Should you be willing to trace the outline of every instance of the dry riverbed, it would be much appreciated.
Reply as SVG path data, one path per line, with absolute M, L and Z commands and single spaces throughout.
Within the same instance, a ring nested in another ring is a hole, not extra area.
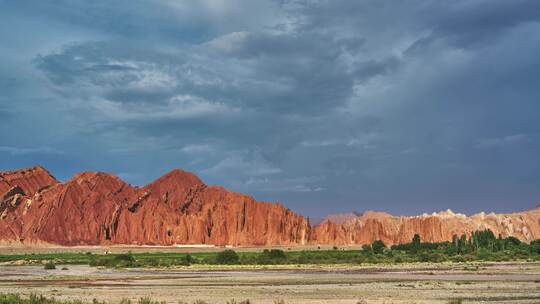
M 420 264 L 373 266 L 297 267 L 258 269 L 209 268 L 145 269 L 103 269 L 80 265 L 68 265 L 66 271 L 61 264 L 54 270 L 46 270 L 41 266 L 0 266 L 0 292 L 9 292 L 25 294 L 36 293 L 62 298 L 89 300 L 96 299 L 118 302 L 123 298 L 136 299 L 146 296 L 176 304 L 179 300 L 189 301 L 200 299 L 213 303 L 223 303 L 231 299 L 241 300 L 249 299 L 254 303 L 272 303 L 280 298 L 290 303 L 447 303 L 452 299 L 463 299 L 463 303 L 540 303 L 540 263 L 492 263 L 479 265 L 478 269 L 461 264 Z

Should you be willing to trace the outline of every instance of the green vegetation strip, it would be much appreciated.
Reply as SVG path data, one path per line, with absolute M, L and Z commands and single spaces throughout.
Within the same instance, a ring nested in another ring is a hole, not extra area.
M 0 255 L 0 262 L 8 262 L 21 261 L 26 264 L 45 264 L 45 269 L 55 269 L 55 264 L 84 264 L 93 266 L 129 268 L 134 267 L 162 267 L 200 265 L 313 265 L 361 264 L 432 262 L 436 263 L 449 261 L 454 262 L 489 261 L 540 261 L 540 240 L 533 241 L 529 244 L 524 243 L 513 237 L 497 237 L 489 230 L 475 232 L 468 237 L 464 235 L 460 237 L 455 236 L 451 242 L 444 242 L 434 243 L 422 242 L 419 235 L 415 235 L 411 242 L 388 247 L 380 240 L 374 242 L 370 245 L 364 245 L 356 250 L 342 250 L 335 246 L 333 250 L 319 250 L 285 251 L 278 249 L 265 250 L 261 252 L 236 252 L 232 250 L 225 250 L 221 252 L 187 253 L 138 253 L 116 254 L 68 253 L 7 255 Z

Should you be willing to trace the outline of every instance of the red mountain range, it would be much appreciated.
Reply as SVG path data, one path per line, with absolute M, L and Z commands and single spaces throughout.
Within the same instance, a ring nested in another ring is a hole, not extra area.
M 351 245 L 369 243 L 379 238 L 388 244 L 407 242 L 418 232 L 425 241 L 440 241 L 451 240 L 452 236 L 470 233 L 475 230 L 490 229 L 497 235 L 514 236 L 524 241 L 529 241 L 540 238 L 540 208 L 509 214 L 480 213 L 469 217 L 448 211 L 427 215 L 399 217 L 379 212 L 354 213 L 329 217 L 320 224 L 312 227 L 307 219 L 278 204 L 257 201 L 250 196 L 230 191 L 218 186 L 208 186 L 193 174 L 180 170 L 174 170 L 144 187 L 133 187 L 112 174 L 97 172 L 83 172 L 62 183 L 57 180 L 45 169 L 40 166 L 16 171 L 0 172 L 0 243 L 4 245 L 26 244 L 35 245 L 57 244 L 70 246 L 77 245 L 109 245 L 113 244 L 140 245 L 208 244 L 221 245 L 248 246 L 325 244 L 332 245 Z

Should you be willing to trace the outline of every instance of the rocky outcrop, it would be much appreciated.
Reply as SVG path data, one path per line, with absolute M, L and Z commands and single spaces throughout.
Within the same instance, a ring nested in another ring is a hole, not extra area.
M 26 169 L 13 171 L 0 172 L 0 242 L 5 243 L 20 242 L 24 240 L 22 232 L 24 226 L 26 214 L 32 203 L 32 197 L 44 191 L 49 188 L 59 184 L 58 182 L 48 171 L 41 167 L 35 167 Z
M 0 172 L 0 194 L 4 194 L 14 187 L 19 187 L 26 193 L 34 193 L 57 184 L 59 182 L 45 169 L 39 166 L 31 168 L 13 171 Z
M 491 229 L 496 235 L 513 236 L 525 241 L 529 241 L 540 238 L 540 208 L 522 212 L 507 214 L 480 213 L 469 217 L 449 211 L 417 216 L 395 216 L 380 212 L 350 213 L 330 216 L 320 224 L 312 228 L 307 219 L 278 204 L 256 201 L 252 197 L 227 190 L 217 186 L 208 186 L 193 174 L 180 170 L 174 170 L 144 187 L 133 187 L 112 174 L 97 172 L 81 172 L 62 184 L 41 166 L 22 170 L 0 173 L 0 244 L 37 244 L 48 243 L 64 245 L 105 245 L 112 244 L 145 245 L 202 244 L 245 246 L 322 244 L 337 245 L 353 245 L 369 243 L 379 239 L 388 244 L 409 242 L 417 232 L 425 241 L 442 241 L 451 240 L 453 235 L 469 234 L 475 230 Z

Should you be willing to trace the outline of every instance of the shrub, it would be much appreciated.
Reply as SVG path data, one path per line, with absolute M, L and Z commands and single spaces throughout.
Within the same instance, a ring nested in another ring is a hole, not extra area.
M 465 254 L 464 256 L 463 254 L 463 259 L 466 261 L 473 261 L 477 258 L 474 255 L 470 254 Z
M 286 262 L 287 258 L 287 257 L 284 251 L 279 249 L 270 249 L 272 250 L 265 249 L 264 251 L 257 256 L 256 260 L 257 264 L 273 264 L 282 263 Z
M 45 264 L 44 265 L 44 269 L 48 270 L 52 270 L 56 269 L 56 265 L 54 263 L 50 262 L 49 262 Z
M 286 259 L 286 256 L 284 251 L 279 249 L 273 249 L 269 250 L 265 250 L 263 253 L 267 254 L 270 258 L 275 259 Z
M 119 254 L 114 257 L 115 262 L 116 261 L 123 261 L 131 263 L 135 262 L 135 258 L 130 254 Z
M 237 264 L 239 261 L 239 257 L 237 253 L 233 250 L 228 249 L 218 253 L 216 257 L 216 263 L 221 264 Z
M 148 297 L 144 297 L 139 299 L 138 304 L 166 304 L 166 302 L 164 301 L 155 301 Z
M 182 262 L 186 265 L 188 265 L 188 266 L 196 262 L 194 258 L 188 253 L 187 255 L 182 258 Z
M 137 266 L 135 258 L 130 254 L 120 254 L 112 256 L 92 256 L 89 262 L 89 266 L 95 266 L 116 267 L 133 267 Z M 150 260 L 149 262 L 156 262 L 153 266 L 157 266 L 158 261 L 154 260 Z
M 70 301 L 59 301 L 52 298 L 47 298 L 42 295 L 38 295 L 32 294 L 27 298 L 26 297 L 22 297 L 18 294 L 8 294 L 0 293 L 0 304 L 82 304 L 84 303 L 78 300 Z M 95 300 L 92 302 L 100 304 L 102 303 Z
M 446 260 L 446 256 L 444 254 L 433 252 L 429 252 L 431 253 L 422 253 L 418 255 L 420 261 L 423 262 L 433 262 L 437 263 L 442 262 Z
M 456 255 L 454 256 L 453 256 L 451 260 L 454 262 L 461 263 L 465 262 L 466 261 L 464 257 L 460 255 Z
M 480 248 L 477 253 L 476 258 L 480 260 L 492 260 L 493 258 L 493 254 L 486 249 L 484 248 Z
M 371 245 L 365 244 L 362 247 L 362 251 L 365 253 L 370 253 L 372 252 L 372 248 Z
M 226 302 L 228 303 L 226 304 L 251 304 L 250 300 L 246 300 L 238 302 L 234 299 L 231 300 Z

